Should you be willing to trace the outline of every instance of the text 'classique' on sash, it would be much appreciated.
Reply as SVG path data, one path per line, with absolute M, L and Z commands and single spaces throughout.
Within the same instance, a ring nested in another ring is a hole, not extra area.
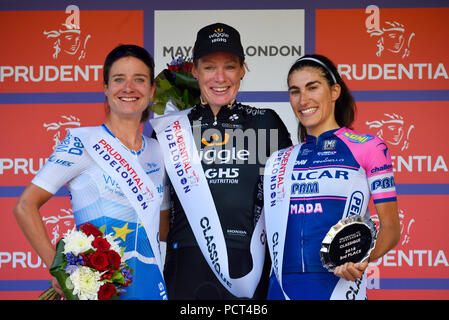
M 151 246 L 159 271 L 155 277 L 159 278 L 159 286 L 161 291 L 165 291 L 165 283 L 163 279 L 163 275 L 159 243 L 158 239 L 159 235 L 160 207 L 162 200 L 154 184 L 135 157 L 120 143 L 115 138 L 109 134 L 101 127 L 87 127 L 76 129 L 88 153 L 91 157 L 99 166 L 103 170 L 115 180 L 119 185 L 126 198 L 129 200 L 144 228 Z
M 253 261 L 253 268 L 246 276 L 239 278 L 231 278 L 229 274 L 229 267 L 227 251 L 225 240 L 215 204 L 207 181 L 202 166 L 194 140 L 189 120 L 187 115 L 190 110 L 183 111 L 169 114 L 150 120 L 158 138 L 164 157 L 167 173 L 181 203 L 203 256 L 218 279 L 228 291 L 237 297 L 252 298 L 259 282 L 263 267 L 265 252 L 264 240 L 265 236 L 264 223 L 264 214 L 262 213 L 256 225 L 251 239 L 250 250 Z
M 301 146 L 301 144 L 275 152 L 268 160 L 265 168 L 264 177 L 264 206 L 267 234 L 267 238 L 273 269 L 285 298 L 290 300 L 283 288 L 282 281 L 282 270 L 286 231 L 287 227 L 291 188 L 291 177 L 296 159 Z

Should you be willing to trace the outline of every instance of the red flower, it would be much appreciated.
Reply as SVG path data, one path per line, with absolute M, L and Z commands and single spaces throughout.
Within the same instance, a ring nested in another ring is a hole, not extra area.
M 95 252 L 91 255 L 89 257 L 90 262 L 90 266 L 98 270 L 106 270 L 109 264 L 109 262 L 108 255 L 105 253 L 100 251 L 96 251 L 98 252 Z
M 92 242 L 92 246 L 98 250 L 104 252 L 108 251 L 110 248 L 110 243 L 105 239 L 101 237 L 96 237 Z
M 101 231 L 91 223 L 88 222 L 80 226 L 80 230 L 86 234 L 87 236 L 92 235 L 95 237 L 98 237 L 103 235 Z
M 109 264 L 112 265 L 115 270 L 119 269 L 121 262 L 121 258 L 119 254 L 115 251 L 113 250 L 109 250 L 108 253 Z
M 187 64 L 186 62 L 183 66 L 182 64 L 182 71 L 189 72 L 191 72 L 193 67 L 193 63 L 189 62 Z
M 169 65 L 168 68 L 169 71 L 175 72 L 179 71 L 179 67 L 176 65 Z
M 115 286 L 113 284 L 109 283 L 104 283 L 100 288 L 98 294 L 98 299 L 101 300 L 109 300 L 116 292 Z

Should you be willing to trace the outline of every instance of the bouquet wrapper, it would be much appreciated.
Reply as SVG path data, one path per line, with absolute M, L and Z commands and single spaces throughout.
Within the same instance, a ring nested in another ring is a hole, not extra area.
M 50 274 L 56 278 L 60 285 L 64 294 L 65 298 L 68 300 L 78 300 L 78 297 L 75 295 L 73 295 L 73 285 L 70 280 L 69 275 L 64 271 L 63 266 L 64 260 L 64 256 L 63 252 L 65 247 L 65 243 L 61 238 L 56 245 L 56 253 L 52 264 L 50 268 Z

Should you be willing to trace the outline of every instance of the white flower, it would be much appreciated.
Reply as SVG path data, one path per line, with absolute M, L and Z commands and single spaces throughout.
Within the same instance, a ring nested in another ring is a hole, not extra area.
M 88 236 L 83 233 L 74 229 L 67 232 L 63 240 L 65 243 L 63 254 L 72 253 L 75 255 L 79 255 L 81 253 L 85 252 L 90 249 L 94 249 L 91 244 L 94 239 L 93 235 Z
M 104 236 L 104 237 L 108 242 L 111 245 L 110 250 L 114 250 L 115 251 L 121 256 L 122 256 L 121 248 L 118 243 L 121 241 L 117 239 L 117 240 L 110 234 L 107 235 Z
M 77 269 L 70 275 L 70 279 L 74 287 L 73 292 L 74 295 L 77 295 L 80 300 L 98 300 L 98 292 L 102 283 L 100 282 L 101 276 L 100 272 L 94 271 L 88 267 L 82 266 Z

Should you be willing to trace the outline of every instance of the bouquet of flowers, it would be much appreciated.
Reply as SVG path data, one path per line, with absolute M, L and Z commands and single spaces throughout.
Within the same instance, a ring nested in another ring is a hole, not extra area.
M 58 281 L 61 286 L 67 300 L 104 300 L 115 299 L 120 295 L 126 291 L 126 287 L 132 282 L 132 271 L 122 259 L 124 248 L 120 247 L 111 235 L 104 235 L 105 226 L 98 229 L 89 222 L 80 226 L 79 232 L 75 229 L 69 231 L 64 236 L 57 244 L 55 257 L 51 267 L 50 272 Z M 58 296 L 52 287 L 41 295 L 41 300 L 57 299 Z
M 179 56 L 176 60 L 173 56 L 171 64 L 167 64 L 167 68 L 160 72 L 155 79 L 156 87 L 155 100 L 151 107 L 154 112 L 159 115 L 163 114 L 167 103 L 170 99 L 176 105 L 179 110 L 183 110 L 191 107 L 200 102 L 200 92 L 197 80 L 193 76 L 191 72 L 193 65 L 193 63 L 190 58 Z

